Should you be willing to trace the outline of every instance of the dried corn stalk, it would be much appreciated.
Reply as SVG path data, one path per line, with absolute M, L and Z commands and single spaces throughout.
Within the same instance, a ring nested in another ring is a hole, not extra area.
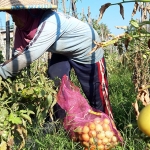
M 137 120 L 140 113 L 139 110 L 138 101 L 141 101 L 143 106 L 146 106 L 150 104 L 150 95 L 149 91 L 150 85 L 148 86 L 143 85 L 142 87 L 138 89 L 138 93 L 137 98 L 135 103 L 132 103 L 133 106 L 135 110 L 136 114 L 136 118 Z

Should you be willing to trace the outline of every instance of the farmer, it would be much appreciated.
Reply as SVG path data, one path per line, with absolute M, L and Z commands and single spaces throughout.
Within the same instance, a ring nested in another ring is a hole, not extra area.
M 19 9 L 17 10 L 7 9 L 5 10 L 0 1 L 0 6 L 2 6 L 3 10 L 8 12 L 11 16 L 17 28 L 16 29 L 14 45 L 15 51 L 13 58 L 1 64 L 0 69 L 0 75 L 5 79 L 9 77 L 17 76 L 17 73 L 37 59 L 43 55 L 46 51 L 53 53 L 50 62 L 49 60 L 48 73 L 48 77 L 55 81 L 56 86 L 60 84 L 60 80 L 55 80 L 57 78 L 62 78 L 65 74 L 69 77 L 71 68 L 73 68 L 82 87 L 83 91 L 88 99 L 89 103 L 92 107 L 102 111 L 110 115 L 111 111 L 110 103 L 108 95 L 108 85 L 106 71 L 106 67 L 104 57 L 104 51 L 100 48 L 91 54 L 89 54 L 95 45 L 93 41 L 100 42 L 100 39 L 98 34 L 90 25 L 79 20 L 75 18 L 65 14 L 56 12 L 49 8 L 43 9 L 27 9 L 27 6 L 23 7 L 19 7 L 16 0 L 16 4 L 10 4 Z M 65 112 L 56 104 L 54 108 L 56 119 L 65 117 Z M 30 0 L 30 7 L 35 4 L 35 0 Z M 41 0 L 36 0 L 36 3 L 40 5 Z M 20 1 L 21 5 L 26 0 Z M 41 3 L 45 3 L 45 0 L 44 1 Z

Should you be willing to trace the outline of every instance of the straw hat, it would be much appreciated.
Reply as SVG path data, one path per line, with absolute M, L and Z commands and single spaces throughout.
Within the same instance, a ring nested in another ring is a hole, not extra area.
M 46 0 L 0 0 L 0 11 L 11 10 L 26 9 L 56 9 L 57 7 L 57 6 L 52 4 Z

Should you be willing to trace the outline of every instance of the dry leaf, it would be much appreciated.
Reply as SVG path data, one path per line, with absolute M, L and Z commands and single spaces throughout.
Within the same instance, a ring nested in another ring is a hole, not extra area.
M 97 21 L 97 23 L 101 20 L 105 11 L 111 4 L 112 3 L 107 3 L 103 5 L 102 5 L 100 9 L 99 10 L 100 12 L 99 17 Z
M 124 41 L 124 44 L 127 51 L 127 49 L 130 41 L 129 40 L 129 39 L 126 38 Z
M 115 28 L 119 29 L 123 29 L 127 30 L 128 27 L 126 26 L 115 26 Z
M 135 2 L 134 7 L 132 14 L 132 18 L 136 13 L 139 5 L 138 2 Z
M 124 8 L 122 4 L 121 3 L 119 4 L 120 8 L 120 13 L 123 19 L 124 19 Z
M 14 145 L 14 137 L 12 136 L 8 138 L 7 143 L 8 146 L 11 147 Z
M 90 51 L 88 55 L 92 54 L 94 52 L 99 48 L 102 47 L 102 44 L 95 41 L 93 41 L 95 45 L 95 47 Z
M 25 145 L 25 139 L 24 135 L 25 133 L 23 128 L 19 125 L 17 125 L 16 131 L 17 131 L 22 139 L 22 141 L 20 145 L 18 150 L 21 150 Z
M 147 8 L 147 12 L 150 13 L 150 5 L 148 5 Z
M 139 13 L 143 8 L 143 4 L 142 1 L 139 5 Z
M 145 8 L 147 13 L 149 13 L 149 5 L 150 7 L 149 3 L 146 3 L 146 7 Z
M 147 19 L 147 10 L 144 6 L 143 11 L 143 17 L 141 18 Z
M 145 107 L 147 105 L 150 104 L 149 90 L 143 85 L 138 91 L 137 99 L 139 99 Z
M 131 104 L 133 105 L 136 115 L 136 121 L 138 119 L 139 113 L 140 115 L 138 104 L 136 99 L 136 102 Z

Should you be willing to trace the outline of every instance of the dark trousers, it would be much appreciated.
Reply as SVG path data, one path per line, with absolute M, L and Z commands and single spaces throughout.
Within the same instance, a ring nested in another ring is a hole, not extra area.
M 60 78 L 61 80 L 64 75 L 70 76 L 70 72 L 71 68 L 73 68 L 80 83 L 84 93 L 89 102 L 90 106 L 103 112 L 104 112 L 109 115 L 113 115 L 111 113 L 111 108 L 108 93 L 108 84 L 106 71 L 106 67 L 104 58 L 103 58 L 98 62 L 94 64 L 82 64 L 69 59 L 62 55 L 58 54 L 52 54 L 52 56 L 50 62 L 49 61 L 48 75 L 50 79 L 54 80 L 56 85 L 59 86 L 60 82 Z M 65 116 L 65 111 L 61 109 L 59 105 L 57 103 L 54 107 L 55 117 L 55 119 L 62 118 L 66 117 Z

